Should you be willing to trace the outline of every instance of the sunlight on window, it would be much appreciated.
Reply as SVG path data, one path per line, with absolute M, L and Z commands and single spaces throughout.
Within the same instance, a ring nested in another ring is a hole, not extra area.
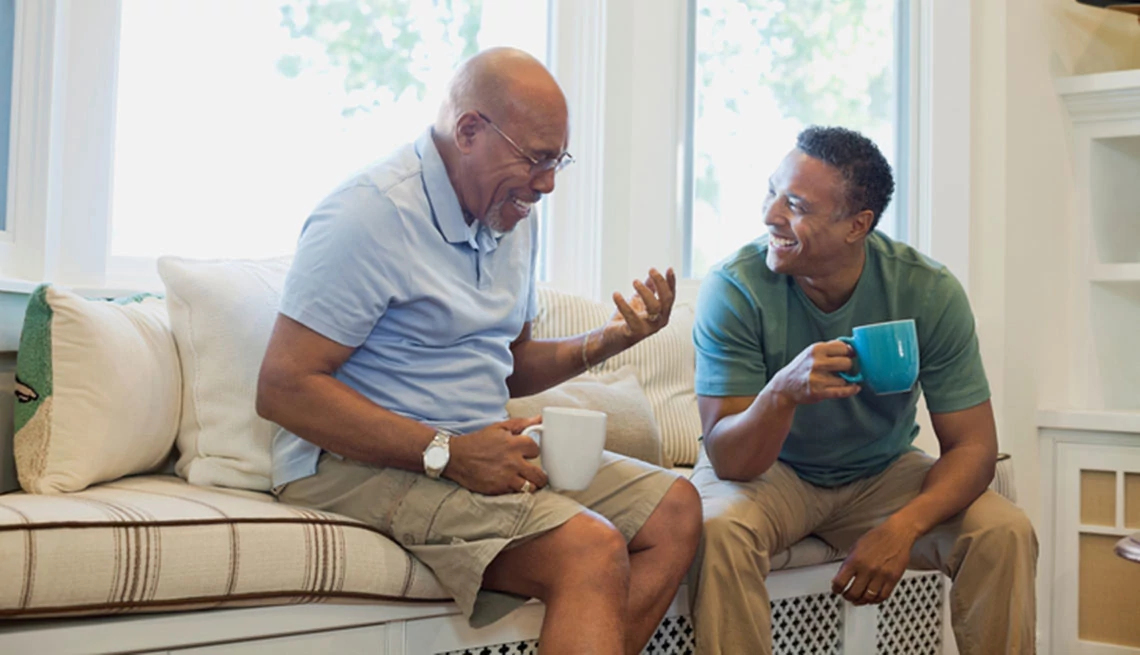
M 546 60 L 547 4 L 534 0 L 305 0 L 123 0 L 115 143 L 111 249 L 112 256 L 262 257 L 292 252 L 304 218 L 321 199 L 354 171 L 416 137 L 433 121 L 446 82 L 459 61 L 482 48 L 498 45 L 516 46 Z
M 898 124 L 896 117 L 897 83 L 895 0 L 868 0 L 856 3 L 838 0 L 801 4 L 755 0 L 697 0 L 693 154 L 694 192 L 691 221 L 689 272 L 696 277 L 703 276 L 709 267 L 765 232 L 761 208 L 769 177 L 785 154 L 794 147 L 796 134 L 809 124 L 839 125 L 858 130 L 875 141 L 895 168 Z M 890 234 L 894 224 L 894 215 L 883 217 L 879 227 Z

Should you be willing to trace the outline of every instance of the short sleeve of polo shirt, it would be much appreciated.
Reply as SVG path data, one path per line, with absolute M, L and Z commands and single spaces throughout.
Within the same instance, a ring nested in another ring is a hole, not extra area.
M 974 318 L 965 291 L 951 273 L 944 269 L 936 280 L 924 311 L 918 320 L 920 344 L 925 346 L 920 352 L 920 369 L 919 378 L 928 409 L 933 413 L 946 413 L 967 409 L 990 399 L 990 391 L 981 359 Z
M 698 395 L 717 397 L 736 396 L 753 396 L 761 392 L 769 379 L 764 357 L 760 313 L 747 293 L 720 268 L 706 276 L 699 293 L 693 330 L 693 337 L 696 353 L 695 390 Z
M 392 243 L 397 210 L 392 202 L 373 185 L 357 184 L 342 189 L 328 197 L 313 212 L 305 223 L 292 265 L 287 275 L 279 312 L 336 342 L 354 348 L 363 344 L 387 308 L 390 300 L 402 285 L 402 274 L 394 253 L 398 246 Z

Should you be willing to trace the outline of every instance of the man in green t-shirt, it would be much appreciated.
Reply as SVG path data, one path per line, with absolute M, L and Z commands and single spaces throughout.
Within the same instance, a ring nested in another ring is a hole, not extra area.
M 872 141 L 847 129 L 814 127 L 805 130 L 769 180 L 762 218 L 769 232 L 712 269 L 702 286 L 693 335 L 697 350 L 696 386 L 704 432 L 704 450 L 692 478 L 704 500 L 705 541 L 691 588 L 699 653 L 771 653 L 770 600 L 764 585 L 772 556 L 812 533 L 848 555 L 832 582 L 832 591 L 860 606 L 887 600 L 907 567 L 941 570 L 952 578 L 952 623 L 961 653 L 1030 653 L 1034 650 L 1036 537 L 1022 510 L 987 488 L 993 477 L 997 447 L 995 424 L 969 303 L 960 284 L 945 267 L 874 229 L 895 188 L 889 165 Z M 880 396 L 837 375 L 853 368 L 853 350 L 838 339 L 858 326 L 900 319 L 915 319 L 921 362 L 917 384 L 908 392 Z M 923 393 L 942 452 L 937 460 L 914 448 L 916 403 Z

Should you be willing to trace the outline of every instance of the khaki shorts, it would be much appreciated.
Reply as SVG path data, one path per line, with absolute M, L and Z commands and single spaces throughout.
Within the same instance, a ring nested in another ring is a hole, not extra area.
M 315 475 L 288 484 L 277 494 L 282 502 L 341 514 L 366 522 L 387 535 L 430 567 L 475 628 L 491 624 L 527 601 L 524 597 L 481 589 L 484 571 L 502 550 L 556 528 L 586 508 L 606 517 L 630 542 L 680 475 L 631 458 L 605 451 L 599 471 L 586 491 L 554 492 L 544 488 L 532 494 L 521 493 L 491 496 L 474 493 L 447 479 L 432 479 L 420 473 L 393 468 L 377 468 L 323 453 Z

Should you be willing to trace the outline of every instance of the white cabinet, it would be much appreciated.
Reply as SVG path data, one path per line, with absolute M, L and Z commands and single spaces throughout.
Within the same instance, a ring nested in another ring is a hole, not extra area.
M 1140 70 L 1063 78 L 1056 85 L 1071 118 L 1075 200 L 1068 241 L 1072 250 L 1071 267 L 1072 277 L 1067 305 L 1069 321 L 1068 396 L 1069 406 L 1078 409 L 1140 412 L 1140 349 L 1134 344 L 1140 329 L 1140 183 Z
M 1134 434 L 1043 428 L 1047 479 L 1056 481 L 1047 503 L 1052 506 L 1051 553 L 1042 552 L 1041 577 L 1049 576 L 1049 584 L 1043 586 L 1051 600 L 1051 652 L 1068 654 L 1140 653 L 1140 565 L 1117 557 L 1112 549 L 1119 539 L 1140 529 L 1140 437 Z
M 1068 231 L 1070 284 L 1059 298 L 1069 337 L 1058 346 L 1068 354 L 1052 372 L 1068 382 L 1063 405 L 1038 412 L 1044 505 L 1041 558 L 1039 562 L 1040 634 L 1047 651 L 1058 655 L 1140 653 L 1140 566 L 1113 555 L 1113 546 L 1121 537 L 1140 530 L 1140 169 L 1140 167 L 1140 69 L 1062 78 L 1055 85 L 1071 120 L 1072 151 L 1075 194 Z

